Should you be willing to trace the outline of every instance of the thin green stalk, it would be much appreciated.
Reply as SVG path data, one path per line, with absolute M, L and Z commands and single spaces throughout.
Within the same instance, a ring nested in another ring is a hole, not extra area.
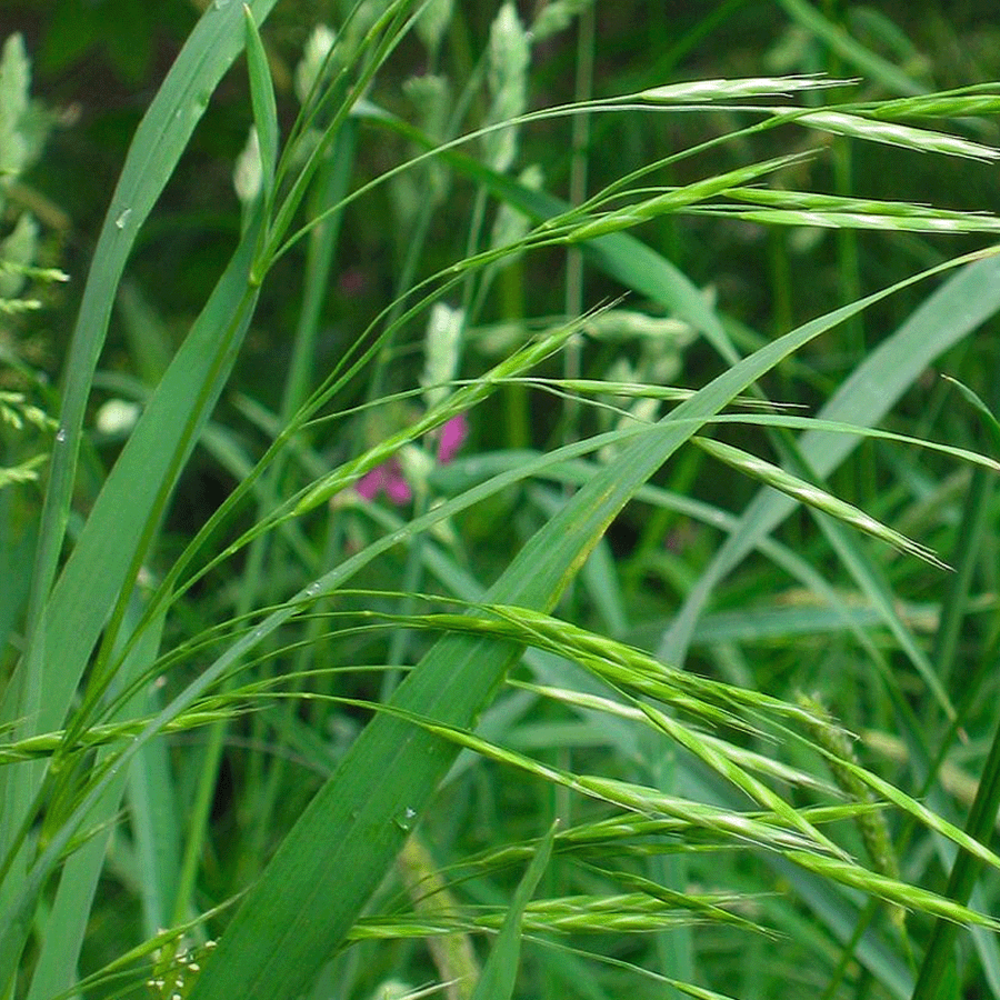
M 372 49 L 368 64 L 364 66 L 345 99 L 340 105 L 306 164 L 297 176 L 279 209 L 268 231 L 268 240 L 259 255 L 255 267 L 256 281 L 262 281 L 264 276 L 284 249 L 283 241 L 304 199 L 315 174 L 352 109 L 365 92 L 379 70 L 406 33 L 408 12 L 416 0 L 392 0 L 387 9 L 365 36 L 358 56 Z M 310 229 L 326 217 L 324 212 L 310 223 Z M 327 211 L 331 215 L 338 205 Z
M 343 216 L 342 212 L 328 217 L 310 235 L 306 257 L 302 302 L 279 419 L 282 426 L 288 426 L 308 398 L 310 385 L 316 378 L 316 349 L 323 307 L 334 278 L 334 263 Z M 354 164 L 356 122 L 346 120 L 327 158 L 318 169 L 310 202 L 310 215 L 315 216 L 343 198 L 349 187 Z M 251 758 L 247 781 L 248 800 L 262 803 L 255 820 L 255 842 L 248 855 L 252 858 L 263 860 L 271 810 L 276 799 L 280 777 L 284 772 L 284 761 L 278 757 L 265 777 L 260 772 L 264 762 L 259 754 Z M 290 491 L 292 484 L 287 474 L 289 454 L 280 452 L 267 477 L 272 486 L 268 499 L 258 507 L 257 521 L 267 516 L 277 496 Z M 256 715 L 251 721 L 251 743 L 263 743 L 266 721 Z M 299 660 L 304 663 L 309 657 L 304 650 Z M 309 628 L 315 636 L 317 627 L 315 623 Z M 264 542 L 267 536 L 261 536 L 256 542 Z M 328 525 L 328 537 L 333 528 Z
M 262 782 L 262 786 L 252 801 L 256 804 L 251 842 L 248 853 L 255 864 L 254 875 L 265 865 L 268 845 L 271 841 L 273 816 L 288 770 L 288 761 L 283 755 L 277 755 L 271 764 Z M 321 613 L 321 606 L 313 608 L 313 617 L 306 623 L 303 642 L 296 656 L 292 672 L 298 678 L 292 688 L 296 691 L 304 688 L 311 667 L 317 656 L 317 642 L 327 629 Z M 327 518 L 322 565 L 331 565 L 342 550 L 342 531 L 339 517 L 334 513 Z M 293 699 L 283 705 L 284 718 L 271 725 L 278 734 L 297 714 L 299 707 Z M 317 731 L 322 731 L 322 725 L 315 716 L 308 721 Z M 263 725 L 253 738 L 263 741 Z
M 931 659 L 937 675 L 943 684 L 947 682 L 960 624 L 966 614 L 971 574 L 979 554 L 979 540 L 985 525 L 985 516 L 989 509 L 988 498 L 992 482 L 985 470 L 977 468 L 973 474 L 974 481 L 968 492 L 957 545 L 956 572 L 951 576 L 948 592 L 943 604 Z M 927 744 L 919 756 L 912 753 L 915 748 L 911 742 L 911 763 L 922 787 L 920 797 L 930 796 L 934 808 L 941 813 L 946 807 L 934 786 L 940 769 L 959 729 L 964 712 L 961 706 L 959 715 L 949 726 L 932 759 Z M 875 914 L 875 909 L 869 906 L 860 916 L 852 939 L 842 953 L 838 975 L 833 978 L 827 992 L 832 996 L 832 990 L 842 974 L 862 933 Z M 915 827 L 911 818 L 897 837 L 897 850 L 903 854 Z M 925 733 L 925 727 L 919 725 L 906 705 L 906 713 L 912 717 L 899 728 L 902 733 Z M 897 695 L 894 699 L 899 714 L 907 703 Z
M 302 299 L 287 379 L 280 412 L 281 425 L 289 423 L 309 395 L 309 387 L 315 381 L 316 347 L 323 309 L 331 285 L 343 216 L 341 212 L 329 215 L 312 232 L 306 255 Z M 322 162 L 318 169 L 308 215 L 313 217 L 325 212 L 326 208 L 341 201 L 348 189 L 354 164 L 357 127 L 355 121 L 349 120 L 343 124 L 326 161 Z
M 581 105 L 589 101 L 593 92 L 596 33 L 595 4 L 588 4 L 580 15 L 578 25 L 576 78 L 574 88 L 574 102 Z M 578 206 L 586 200 L 591 132 L 591 116 L 585 112 L 573 117 L 571 127 L 570 175 L 568 201 L 571 206 Z M 567 254 L 566 265 L 565 310 L 567 315 L 578 315 L 582 310 L 584 291 L 584 259 L 581 251 L 571 247 Z M 565 378 L 579 378 L 582 373 L 582 344 L 577 340 L 568 344 L 564 356 L 563 372 Z M 564 415 L 567 441 L 574 439 L 578 433 L 579 407 L 568 400 Z
M 187 814 L 184 843 L 176 896 L 172 903 L 171 924 L 178 924 L 189 918 L 193 900 L 198 871 L 208 833 L 208 826 L 229 725 L 228 720 L 221 720 L 209 727 L 199 765 L 194 797 Z M 267 556 L 268 536 L 262 536 L 250 548 L 235 610 L 238 619 L 250 613 L 264 586 L 264 563 Z M 223 695 L 234 686 L 235 676 L 230 674 L 219 687 Z
M 419 265 L 426 248 L 426 241 L 435 212 L 439 206 L 435 198 L 422 199 L 406 248 L 403 264 L 395 285 L 395 304 L 385 320 L 390 327 L 397 320 L 407 297 L 408 290 L 412 289 Z M 466 81 L 462 91 L 455 101 L 444 130 L 446 136 L 455 137 L 472 101 L 480 91 L 486 70 L 485 52 L 463 75 Z M 382 392 L 385 371 L 389 363 L 394 337 L 387 337 L 376 361 L 368 393 L 368 399 L 377 399 Z M 477 237 L 485 208 L 483 192 L 477 194 L 467 240 L 468 256 L 477 248 Z M 459 23 L 464 16 L 461 9 L 453 10 L 451 21 L 452 37 L 466 38 Z M 472 278 L 471 274 L 463 284 L 463 305 L 467 307 Z M 427 162 L 422 172 L 424 178 L 430 178 L 433 165 Z M 388 177 L 384 174 L 371 183 L 380 183 Z M 468 53 L 467 39 L 460 51 Z
M 406 252 L 394 290 L 394 308 L 386 316 L 386 327 L 393 329 L 403 309 L 409 291 L 413 287 L 419 265 L 425 251 L 428 236 L 436 205 L 432 199 L 428 198 L 423 200 L 406 244 Z M 368 401 L 378 400 L 385 390 L 385 377 L 391 365 L 393 351 L 395 347 L 395 335 L 384 337 L 378 354 L 373 362 L 367 397 Z M 426 177 L 430 169 L 429 165 L 423 176 Z
M 224 380 L 223 375 L 233 364 L 234 347 L 247 327 L 256 306 L 258 291 L 248 283 L 221 333 L 207 378 L 196 393 L 192 408 L 166 470 L 163 482 L 149 511 L 126 573 L 123 586 L 103 634 L 102 642 L 88 682 L 85 700 L 67 730 L 69 740 L 74 739 L 91 720 L 99 702 L 117 672 L 108 666 L 114 662 L 114 650 L 128 604 L 128 599 L 157 531 L 174 486 L 197 438 L 197 433 Z M 250 240 L 256 231 L 254 227 L 248 230 Z
M 966 833 L 984 843 L 989 841 L 1000 803 L 1000 718 L 998 718 L 989 754 L 982 770 L 977 791 L 965 828 Z M 958 929 L 955 924 L 937 919 L 935 923 L 911 1000 L 937 1000 L 946 972 L 954 956 L 954 947 Z M 960 850 L 951 871 L 945 893 L 948 898 L 961 903 L 968 901 L 982 868 L 981 863 L 966 851 Z
M 418 603 L 417 595 L 423 588 L 423 546 L 426 538 L 422 535 L 412 541 L 408 551 L 404 569 L 402 591 L 408 595 L 400 602 L 400 613 L 406 615 L 414 613 Z M 394 629 L 390 642 L 387 663 L 393 668 L 384 675 L 380 693 L 380 700 L 388 701 L 399 682 L 411 642 L 412 634 L 407 628 Z M 418 517 L 426 513 L 427 506 L 426 497 L 418 495 L 414 504 L 413 516 Z
M 338 213 L 329 217 L 311 233 L 307 246 L 302 304 L 282 401 L 281 422 L 286 426 L 307 395 L 315 364 L 315 348 L 322 308 L 330 284 L 333 261 L 342 215 Z M 187 832 L 177 895 L 173 905 L 173 924 L 186 919 L 193 897 L 198 868 L 202 855 L 229 723 L 223 719 L 209 728 L 194 799 L 188 815 Z M 342 198 L 348 184 L 353 160 L 353 124 L 345 122 L 326 159 L 319 161 L 316 177 L 316 213 Z M 247 615 L 256 604 L 265 589 L 269 535 L 261 535 L 251 544 L 242 578 L 236 612 L 238 618 Z M 274 506 L 278 485 L 285 476 L 287 453 L 280 453 L 261 483 L 261 497 L 257 514 L 258 521 Z M 231 678 L 222 685 L 224 691 L 234 683 Z
M 990 512 L 990 499 L 993 493 L 994 479 L 984 468 L 978 467 L 973 470 L 961 518 L 956 546 L 955 571 L 950 576 L 931 655 L 931 660 L 942 683 L 947 686 L 951 680 L 962 626 L 967 614 L 973 572 L 980 558 L 980 545 Z
M 858 237 L 856 230 L 845 227 L 837 230 L 836 235 L 839 290 L 842 301 L 853 301 L 863 294 Z M 846 466 L 842 479 L 845 493 L 867 510 L 873 499 L 873 486 L 877 482 L 874 445 L 866 442 L 860 446 L 856 462 Z M 835 137 L 832 144 L 832 161 L 835 192 L 844 198 L 853 194 L 853 149 L 850 141 L 842 137 Z M 853 368 L 866 354 L 865 319 L 859 316 L 854 318 L 850 324 L 845 324 L 842 340 L 849 363 Z M 830 72 L 834 72 L 836 62 L 832 60 Z

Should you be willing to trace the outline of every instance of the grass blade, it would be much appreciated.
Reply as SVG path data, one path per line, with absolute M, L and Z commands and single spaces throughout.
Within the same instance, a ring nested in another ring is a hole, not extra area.
M 243 9 L 245 21 L 247 57 L 254 119 L 258 140 L 263 174 L 262 179 L 265 203 L 270 204 L 273 195 L 279 142 L 277 112 L 273 84 L 265 50 L 253 14 L 244 2 Z
M 974 840 L 985 841 L 991 837 L 1000 801 L 1000 722 L 998 722 L 965 830 Z M 940 987 L 954 952 L 955 929 L 950 923 L 949 914 L 940 915 L 932 933 L 913 995 L 913 1000 L 929 1000 L 940 995 Z M 951 871 L 945 895 L 957 905 L 962 905 L 971 894 L 983 862 L 966 849 L 958 853 Z
M 52 907 L 43 925 L 42 946 L 26 1000 L 45 1000 L 71 988 L 75 982 L 79 955 L 86 931 L 92 903 L 105 863 L 105 856 L 127 777 L 123 772 L 107 789 L 87 820 L 89 825 L 103 828 L 69 858 L 60 876 L 59 884 Z M 127 659 L 123 674 L 126 679 L 155 658 L 161 639 L 162 617 L 155 628 L 146 630 Z M 112 751 L 101 751 L 97 758 L 99 764 L 105 762 Z
M 519 885 L 496 942 L 484 967 L 471 1000 L 508 1000 L 512 996 L 519 964 L 522 924 L 525 910 L 545 870 L 551 855 L 557 824 L 553 825 L 538 845 L 537 850 Z

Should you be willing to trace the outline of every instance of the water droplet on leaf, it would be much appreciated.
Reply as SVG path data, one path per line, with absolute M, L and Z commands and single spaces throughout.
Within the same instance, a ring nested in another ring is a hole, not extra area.
M 395 825 L 402 831 L 407 833 L 411 830 L 416 813 L 411 807 L 407 807 L 400 815 L 394 818 Z

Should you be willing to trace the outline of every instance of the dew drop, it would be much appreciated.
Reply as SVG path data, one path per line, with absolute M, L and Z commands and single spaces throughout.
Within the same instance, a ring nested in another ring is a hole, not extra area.
M 115 221 L 116 227 L 120 230 L 124 229 L 132 212 L 132 208 L 125 208 Z
M 395 825 L 402 831 L 408 833 L 412 827 L 412 822 L 417 813 L 411 807 L 407 807 L 402 813 L 394 818 Z
M 67 438 L 67 433 L 65 427 L 60 427 L 57 432 L 55 437 L 56 442 L 60 443 L 64 443 Z
M 307 597 L 312 597 L 316 596 L 319 592 L 321 588 L 319 582 L 314 582 L 305 589 L 305 593 Z

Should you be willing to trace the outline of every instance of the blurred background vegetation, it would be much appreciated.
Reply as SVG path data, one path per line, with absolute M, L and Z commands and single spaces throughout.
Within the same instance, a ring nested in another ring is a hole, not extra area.
M 1000 79 L 1000 23 L 992 2 L 871 3 L 735 0 L 720 2 L 596 2 L 593 13 L 534 49 L 527 102 L 533 108 L 570 101 L 578 90 L 580 54 L 593 50 L 592 96 L 609 96 L 682 80 L 816 72 L 861 79 L 857 100 L 894 97 Z M 42 310 L 0 319 L 0 346 L 55 385 L 98 232 L 134 129 L 201 10 L 186 0 L 5 0 L 0 15 L 0 40 L 20 31 L 33 67 L 31 88 L 50 130 L 41 156 L 8 192 L 0 235 L 27 209 L 40 223 L 37 264 L 64 269 L 72 280 L 39 289 Z M 775 229 L 706 217 L 666 215 L 636 230 L 717 302 L 732 337 L 745 351 L 811 318 L 981 243 L 977 237 Z M 232 174 L 253 117 L 243 61 L 225 77 L 136 246 L 102 360 L 94 412 L 119 393 L 124 375 L 152 384 L 198 313 L 239 235 L 241 220 Z M 795 635 L 787 618 L 769 632 L 767 614 L 793 608 L 802 596 L 767 563 L 753 560 L 729 581 L 699 632 L 695 665 L 766 690 L 787 692 L 827 675 L 848 676 L 860 703 L 871 680 L 856 669 L 853 640 L 807 629 Z M 1000 211 L 995 167 L 799 132 L 794 141 L 832 144 L 831 155 L 788 169 L 778 182 L 793 188 L 935 204 L 947 208 Z M 344 216 L 335 281 L 325 304 L 317 366 L 330 365 L 394 294 L 405 259 L 413 190 L 382 188 Z M 610 533 L 631 621 L 624 640 L 654 648 L 667 618 L 717 544 L 717 533 L 676 514 L 632 504 Z M 278 262 L 217 418 L 243 447 L 258 453 L 265 438 L 248 413 L 247 399 L 276 412 L 298 313 L 302 255 L 297 250 Z M 896 452 L 865 446 L 837 477 L 838 492 L 893 524 L 919 532 L 932 521 L 941 541 L 949 530 L 927 513 L 960 497 L 969 477 L 944 460 L 899 458 Z M 769 379 L 769 396 L 814 407 L 922 300 L 927 290 L 916 288 L 888 300 L 812 346 Z M 596 115 L 585 152 L 590 191 L 669 151 L 734 128 L 723 110 L 699 115 Z M 502 274 L 474 319 L 469 351 L 480 371 L 497 323 L 567 312 L 564 254 L 537 252 Z M 434 66 L 416 40 L 406 41 L 378 82 L 381 105 L 414 118 L 405 80 L 432 69 L 465 81 L 485 44 L 496 5 L 459 2 Z M 545 398 L 525 400 L 501 394 L 473 417 L 468 453 L 553 444 L 566 438 L 565 411 Z M 279 2 L 264 31 L 284 132 L 294 119 L 293 72 L 315 24 L 341 18 L 348 3 Z M 496 782 L 476 817 L 468 818 L 458 795 L 438 816 L 437 842 L 462 841 L 464 851 L 490 846 L 502 816 L 511 836 L 535 834 L 536 803 L 520 801 L 524 787 Z M 983 446 L 977 431 L 946 385 L 929 374 L 894 410 L 887 427 L 971 447 Z M 533 518 L 509 496 L 468 514 L 461 525 L 471 572 L 490 581 L 517 538 L 530 534 Z M 235 472 L 202 451 L 187 469 L 169 514 L 164 549 L 180 547 L 230 490 Z M 692 448 L 658 476 L 660 485 L 737 511 L 756 491 L 750 480 L 735 480 Z M 455 178 L 434 216 L 419 274 L 428 274 L 463 255 L 476 192 Z M 517 166 L 542 165 L 546 190 L 567 197 L 573 172 L 572 125 L 567 118 L 524 130 Z M 967 339 L 939 365 L 995 404 L 1000 354 L 995 335 Z M 220 900 L 241 886 L 262 861 L 236 851 L 208 859 L 202 888 L 206 899 Z M 116 455 L 123 433 L 96 428 L 89 438 L 77 503 L 86 508 Z M 919 630 L 922 598 L 931 601 L 942 580 L 925 567 L 890 559 L 890 572 Z M 213 810 L 222 834 L 240 829 L 239 752 L 228 761 Z M 422 367 L 422 329 L 399 341 L 384 392 L 410 388 Z M 354 178 L 375 177 L 407 153 L 382 131 L 378 142 L 359 143 Z M 706 344 L 692 343 L 678 359 L 677 383 L 699 387 L 720 370 L 718 359 Z M 681 183 L 743 162 L 736 142 L 682 164 L 662 183 Z M 89 962 L 113 958 L 120 909 L 98 908 Z M 820 569 L 834 566 L 803 516 L 782 530 Z M 596 342 L 585 349 L 581 373 L 598 379 L 612 370 L 621 347 Z M 53 397 L 21 371 L 0 367 L 0 389 L 23 391 L 54 411 Z M 39 495 L 27 486 L 4 500 L 6 516 L 30 526 Z M 202 623 L 230 615 L 233 595 L 219 588 L 198 594 Z M 580 300 L 584 308 L 622 290 L 607 278 L 588 270 Z M 1000 140 L 996 120 L 964 122 L 962 134 L 993 146 Z M 394 587 L 403 571 L 403 556 L 372 571 L 365 585 Z M 995 623 L 973 615 L 964 643 L 978 647 L 995 639 Z M 788 152 L 790 131 L 777 130 L 758 139 L 757 157 Z M 282 806 L 286 826 L 316 785 L 306 782 Z M 136 901 L 109 877 L 109 900 Z M 847 722 L 862 727 L 888 721 L 860 714 Z M 390 974 L 399 957 L 382 955 L 382 973 Z M 521 2 L 522 17 L 530 23 L 537 5 Z M 624 353 L 637 364 L 642 349 L 632 342 Z M 990 724 L 993 705 L 968 725 Z M 495 529 L 509 518 L 515 526 L 510 538 Z M 485 107 L 471 109 L 468 123 L 482 121 Z M 368 387 L 358 384 L 353 401 L 364 401 Z M 522 831 L 509 819 L 530 816 Z
M 963 86 L 1000 77 L 1000 27 L 991 3 L 855 3 L 752 0 L 702 3 L 597 2 L 589 29 L 574 24 L 535 47 L 529 78 L 528 107 L 537 108 L 573 99 L 580 51 L 593 51 L 592 96 L 609 96 L 687 79 L 818 72 L 863 79 L 853 98 L 868 100 Z M 28 208 L 42 221 L 39 263 L 62 267 L 75 280 L 43 289 L 45 310 L 4 324 L 15 354 L 56 381 L 97 233 L 131 137 L 155 90 L 205 3 L 197 0 L 136 4 L 126 0 L 8 0 L 0 11 L 0 38 L 21 31 L 32 63 L 32 88 L 51 126 L 43 156 L 17 185 L 6 211 Z M 667 257 L 719 304 L 735 342 L 745 348 L 974 245 L 979 238 L 761 227 L 738 221 L 667 214 L 637 229 L 637 235 Z M 102 360 L 104 374 L 131 373 L 150 383 L 186 332 L 238 236 L 240 220 L 232 173 L 252 119 L 246 72 L 241 61 L 223 80 L 164 194 L 139 237 Z M 933 198 L 938 207 L 997 211 L 996 171 L 961 160 L 777 129 L 754 140 L 758 156 L 789 152 L 789 142 L 833 145 L 832 154 L 785 170 L 775 182 L 788 188 L 909 201 Z M 328 292 L 317 359 L 322 370 L 394 294 L 404 263 L 414 190 L 381 188 L 344 218 L 336 280 Z M 242 393 L 277 412 L 282 383 L 271 374 L 288 360 L 299 300 L 302 257 L 297 251 L 277 263 L 223 406 L 223 421 L 255 435 L 231 401 Z M 593 191 L 640 164 L 735 126 L 725 111 L 693 115 L 595 115 L 586 149 L 587 189 Z M 879 305 L 795 358 L 765 386 L 772 397 L 816 405 L 923 297 L 918 287 Z M 494 5 L 458 3 L 433 67 L 417 39 L 408 39 L 380 78 L 377 101 L 407 118 L 415 114 L 404 80 L 438 70 L 460 87 L 483 49 Z M 566 285 L 548 279 L 566 268 L 560 251 L 552 249 L 504 272 L 474 323 L 487 324 L 562 313 L 567 307 Z M 293 95 L 293 70 L 316 23 L 342 18 L 352 4 L 307 0 L 275 7 L 265 34 L 285 132 L 299 107 Z M 546 444 L 562 436 L 556 405 L 542 397 L 511 411 L 511 395 L 492 401 L 472 429 L 475 449 Z M 457 179 L 434 214 L 418 274 L 428 274 L 463 254 L 474 189 Z M 517 167 L 541 163 L 546 190 L 565 196 L 570 191 L 572 123 L 563 119 L 523 130 Z M 968 436 L 966 416 L 947 407 L 948 388 L 929 375 L 895 410 L 902 426 L 955 442 Z M 170 524 L 183 535 L 212 511 L 232 480 L 203 457 L 189 471 Z M 970 338 L 941 366 L 989 398 L 997 353 L 989 338 Z M 672 487 L 710 500 L 750 498 L 754 486 L 703 476 L 705 458 L 694 452 L 675 473 Z M 659 173 L 663 183 L 681 183 L 739 164 L 745 150 L 738 141 Z M 374 177 L 407 151 L 383 133 L 377 143 L 359 143 L 355 178 Z M 856 502 L 872 499 L 864 485 L 881 481 L 868 447 L 837 482 Z M 716 370 L 717 358 L 705 343 L 687 349 L 678 382 L 696 387 Z M 408 388 L 421 368 L 421 328 L 397 348 L 404 362 L 384 390 Z M 601 378 L 621 351 L 620 344 L 589 349 L 582 374 Z M 589 270 L 579 308 L 620 292 L 620 286 Z M 613 533 L 621 554 L 633 554 L 644 529 L 624 517 Z M 967 137 L 995 144 L 997 122 L 978 118 L 962 127 Z M 106 467 L 121 436 L 97 436 L 89 459 Z M 699 530 L 685 526 L 676 540 L 689 554 L 697 551 Z M 520 13 L 528 24 L 544 4 L 520 2 Z M 96 467 L 82 493 L 91 496 L 103 477 Z M 473 105 L 466 126 L 481 120 L 486 108 Z M 625 576 L 639 581 L 648 567 L 632 565 Z M 115 396 L 113 377 L 104 379 L 108 398 Z M 659 539 L 663 523 L 644 533 Z M 153 324 L 156 337 L 135 333 Z
M 815 72 L 864 77 L 858 100 L 902 95 L 900 83 L 922 90 L 940 90 L 996 79 L 1000 68 L 1000 29 L 992 3 L 826 3 L 815 5 L 841 32 L 897 72 L 887 79 L 864 71 L 812 32 L 800 0 L 731 0 L 721 3 L 621 1 L 596 4 L 593 94 L 603 97 L 687 79 Z M 46 225 L 50 254 L 77 278 L 84 272 L 126 150 L 143 112 L 204 4 L 174 0 L 142 5 L 122 0 L 7 0 L 0 12 L 0 38 L 19 30 L 33 63 L 33 91 L 53 115 L 53 128 L 43 157 L 26 180 L 24 193 Z M 129 272 L 151 306 L 179 331 L 203 299 L 239 227 L 232 181 L 233 162 L 245 143 L 251 112 L 245 71 L 237 65 L 224 80 L 138 246 Z M 771 234 L 758 226 L 667 216 L 648 225 L 640 234 L 700 284 L 714 286 L 726 313 L 764 333 L 773 334 L 844 299 L 837 233 Z M 940 207 L 996 209 L 996 184 L 992 172 L 942 157 L 909 155 L 866 143 L 843 155 L 800 166 L 794 184 L 879 198 L 921 200 L 932 190 Z M 648 160 L 726 127 L 711 116 L 598 116 L 587 151 L 591 190 Z M 402 242 L 388 238 L 392 207 L 373 204 L 345 220 L 345 242 L 353 258 L 327 308 L 331 338 L 346 313 L 367 313 L 392 290 Z M 410 113 L 405 94 L 392 85 L 434 67 L 463 81 L 481 48 L 495 12 L 492 4 L 458 4 L 436 67 L 428 66 L 424 48 L 412 39 L 388 67 L 377 97 L 392 110 Z M 286 129 L 297 107 L 291 92 L 294 67 L 315 24 L 339 17 L 351 5 L 306 0 L 278 5 L 268 22 L 269 55 Z M 866 290 L 882 286 L 956 248 L 913 236 L 880 234 L 858 237 L 857 279 Z M 557 104 L 573 97 L 578 45 L 575 28 L 546 40 L 533 54 L 528 106 Z M 547 190 L 566 191 L 570 169 L 568 121 L 527 130 L 519 162 L 544 164 Z M 451 193 L 455 212 L 438 211 L 427 269 L 455 252 L 455 221 L 465 219 L 468 193 L 458 184 Z M 259 374 L 288 338 L 261 330 L 242 366 L 242 378 L 264 393 L 276 385 Z M 81 283 L 60 290 L 62 312 L 49 314 L 51 344 L 46 369 L 55 372 Z M 561 311 L 560 287 L 525 276 L 535 312 Z M 395 161 L 396 151 L 362 148 L 361 175 Z M 278 327 L 297 302 L 271 298 L 268 316 Z M 976 121 L 974 138 L 994 141 L 996 124 Z M 776 150 L 787 151 L 787 134 L 766 137 Z M 526 24 L 541 4 L 519 3 Z M 712 153 L 737 161 L 739 148 Z M 871 340 L 885 324 L 869 318 Z M 696 176 L 703 166 L 695 160 L 683 168 Z M 110 349 L 125 350 L 120 330 Z M 595 298 L 609 290 L 598 285 L 587 293 Z

